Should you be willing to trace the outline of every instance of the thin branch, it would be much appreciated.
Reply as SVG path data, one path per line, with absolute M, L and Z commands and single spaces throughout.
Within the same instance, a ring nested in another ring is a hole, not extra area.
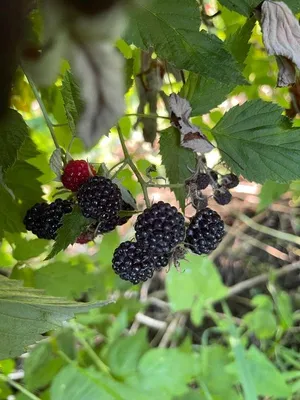
M 287 233 L 279 231 L 259 224 L 254 221 L 250 218 L 243 214 L 239 214 L 238 217 L 239 219 L 251 228 L 257 231 L 276 238 L 280 240 L 287 241 L 295 244 L 300 245 L 300 238 L 292 234 Z
M 268 281 L 270 277 L 270 273 L 265 273 L 250 279 L 246 280 L 235 285 L 231 287 L 228 293 L 225 298 L 228 298 L 238 294 L 239 293 L 243 291 L 264 283 L 268 282 Z M 272 271 L 272 274 L 274 278 L 278 279 L 278 278 L 296 270 L 300 269 L 300 261 L 293 263 L 285 266 L 279 269 Z
M 38 90 L 35 85 L 31 78 L 24 71 L 25 76 L 26 76 L 30 86 L 38 103 L 44 117 L 46 123 L 50 132 L 52 139 L 56 148 L 60 148 L 54 130 L 53 125 L 49 117 L 45 106 L 38 91 Z
M 137 313 L 135 318 L 139 323 L 154 329 L 159 330 L 165 330 L 167 327 L 167 323 L 164 321 L 157 320 L 150 317 L 139 312 L 140 313 Z
M 11 386 L 18 390 L 20 392 L 27 396 L 29 399 L 34 400 L 41 400 L 40 398 L 36 396 L 25 388 L 14 381 L 7 376 L 0 374 L 0 380 L 1 380 L 7 383 Z
M 147 185 L 139 171 L 132 160 L 129 153 L 127 149 L 123 135 L 119 126 L 117 126 L 117 129 L 121 144 L 125 158 L 128 164 L 136 176 L 136 177 L 138 181 L 141 186 L 144 196 L 145 202 L 148 208 L 152 205 L 151 204 L 148 194 L 147 189 Z

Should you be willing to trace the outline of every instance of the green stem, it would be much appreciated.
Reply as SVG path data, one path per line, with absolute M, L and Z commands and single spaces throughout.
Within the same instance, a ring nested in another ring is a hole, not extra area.
M 41 400 L 40 398 L 36 396 L 32 393 L 11 379 L 9 377 L 2 374 L 0 374 L 0 380 L 1 380 L 8 383 L 8 384 L 16 389 L 20 392 L 21 392 L 29 398 L 29 399 L 34 400 Z
M 156 114 L 152 114 L 134 113 L 129 113 L 131 114 L 126 114 L 123 116 L 130 117 L 137 117 L 153 119 L 161 119 L 170 120 L 170 117 L 166 116 L 161 116 Z
M 144 196 L 145 202 L 148 208 L 152 205 L 151 204 L 148 194 L 147 189 L 147 185 L 143 178 L 142 177 L 139 171 L 132 160 L 126 146 L 125 141 L 120 128 L 121 127 L 117 126 L 117 129 L 121 144 L 125 158 L 125 159 L 132 170 L 136 176 L 136 177 L 138 181 L 141 186 Z
M 35 85 L 31 78 L 24 72 L 30 85 L 36 99 L 43 114 L 46 123 L 50 132 L 53 141 L 56 148 L 60 148 L 54 131 L 53 125 L 49 117 L 45 106 Z
M 82 345 L 91 359 L 95 364 L 100 371 L 106 373 L 106 374 L 110 374 L 110 370 L 108 366 L 103 362 L 95 352 L 88 342 L 80 335 L 80 333 L 75 331 L 76 336 L 78 340 Z

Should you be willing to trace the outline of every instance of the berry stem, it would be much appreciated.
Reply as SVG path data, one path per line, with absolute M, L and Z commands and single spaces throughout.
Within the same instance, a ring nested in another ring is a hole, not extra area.
M 152 205 L 151 204 L 148 194 L 147 189 L 147 184 L 144 180 L 138 169 L 132 160 L 129 153 L 127 148 L 125 142 L 123 135 L 119 126 L 117 126 L 117 129 L 122 148 L 124 155 L 126 161 L 136 176 L 137 179 L 142 189 L 144 196 L 145 202 L 148 208 Z
M 48 114 L 45 106 L 42 100 L 38 90 L 35 85 L 31 78 L 24 72 L 24 73 L 27 78 L 28 82 L 37 101 L 44 117 L 46 123 L 50 132 L 52 139 L 56 148 L 60 148 L 54 130 L 54 126 L 51 121 Z

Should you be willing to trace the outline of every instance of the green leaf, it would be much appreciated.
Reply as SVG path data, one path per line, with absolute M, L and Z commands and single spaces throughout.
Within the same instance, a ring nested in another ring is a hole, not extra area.
M 235 58 L 243 69 L 244 63 L 246 59 L 251 46 L 249 42 L 252 34 L 252 31 L 255 25 L 256 20 L 253 16 L 252 18 L 248 19 L 245 24 L 241 27 L 232 35 L 227 39 L 225 43 L 226 47 Z
M 190 102 L 192 109 L 191 116 L 200 115 L 207 113 L 212 109 L 216 107 L 223 102 L 232 90 L 236 87 L 236 83 L 225 83 L 219 82 L 212 78 L 206 78 L 197 74 L 191 73 L 188 78 L 180 93 L 180 96 L 186 98 Z
M 34 272 L 34 287 L 45 290 L 48 295 L 75 298 L 80 296 L 86 290 L 93 286 L 93 276 L 87 272 L 86 268 L 83 264 L 73 265 L 63 262 L 57 262 L 55 263 L 51 263 L 39 269 Z
M 280 323 L 283 329 L 286 330 L 292 327 L 293 325 L 293 309 L 291 297 L 286 293 L 282 291 L 281 291 L 275 295 L 274 298 L 278 314 L 280 319 Z
M 162 163 L 166 170 L 166 174 L 171 184 L 184 183 L 186 179 L 190 177 L 191 173 L 188 168 L 193 169 L 195 168 L 196 162 L 195 154 L 191 150 L 183 148 L 180 144 L 180 135 L 177 129 L 171 127 L 161 132 L 160 140 L 160 153 L 162 157 Z M 186 192 L 184 186 L 182 188 L 172 189 L 174 191 L 176 198 L 179 202 L 181 208 L 184 210 L 185 204 Z
M 43 192 L 39 178 L 43 175 L 41 171 L 32 165 L 27 162 L 23 161 L 17 161 L 12 167 L 8 169 L 5 178 L 5 182 L 7 185 L 13 192 L 16 197 L 21 203 L 21 209 L 24 214 L 31 207 L 36 203 L 42 201 Z
M 276 182 L 270 181 L 266 181 L 268 182 L 265 182 L 261 189 L 259 196 L 260 201 L 258 206 L 257 208 L 257 212 L 260 212 L 266 208 L 281 197 L 284 193 L 286 193 L 289 188 L 289 184 L 281 184 Z
M 255 7 L 259 5 L 262 2 L 259 0 L 219 0 L 219 2 L 230 10 L 237 12 L 248 17 L 249 16 L 253 13 Z
M 176 395 L 184 394 L 188 389 L 187 385 L 190 383 L 195 375 L 198 361 L 194 355 L 180 352 L 178 349 L 164 349 L 156 348 L 148 351 L 141 359 L 138 368 L 138 375 L 137 375 L 140 387 L 143 388 L 144 393 L 150 395 L 155 399 L 169 399 Z M 130 378 L 128 381 L 134 382 Z
M 18 153 L 26 139 L 28 138 L 28 130 L 27 126 L 22 117 L 18 112 L 12 109 L 9 109 L 4 117 L 0 121 L 1 142 L 0 151 L 0 166 L 2 166 L 2 170 L 5 170 L 13 165 L 17 159 Z
M 222 299 L 226 294 L 228 289 L 223 284 L 214 264 L 206 257 L 200 257 L 189 253 L 186 260 L 181 261 L 180 265 L 182 272 L 180 273 L 174 268 L 172 268 L 167 276 L 166 285 L 167 283 L 167 291 L 171 307 L 173 311 L 189 310 L 193 309 L 192 317 L 194 322 L 199 323 L 198 317 L 205 306 L 214 301 Z M 181 291 L 184 286 L 185 290 Z
M 257 309 L 252 312 L 248 313 L 244 316 L 244 320 L 248 326 L 249 330 L 255 334 L 257 338 L 262 340 L 271 338 L 275 335 L 277 327 L 277 323 L 276 319 L 274 315 L 270 310 L 262 309 Z
M 113 342 L 109 348 L 107 356 L 108 364 L 113 374 L 119 377 L 123 378 L 136 372 L 138 362 L 141 357 L 146 351 L 149 347 L 147 337 L 147 333 L 146 329 L 141 329 L 133 336 L 119 338 L 114 342 Z
M 109 375 L 105 375 L 91 370 L 78 368 L 73 365 L 69 365 L 62 370 L 54 379 L 51 388 L 51 400 L 65 400 L 69 399 L 76 400 L 128 400 L 132 399 L 145 400 L 151 400 L 151 397 L 146 396 L 142 387 L 138 386 L 136 388 L 132 388 L 122 383 L 113 380 Z
M 132 14 L 128 24 L 128 29 L 125 35 L 125 39 L 129 44 L 133 43 L 138 47 L 145 49 L 153 48 L 159 57 L 167 60 L 179 69 L 183 69 L 198 73 L 208 78 L 210 77 L 222 82 L 231 82 L 237 84 L 245 83 L 238 69 L 235 61 L 225 47 L 222 41 L 215 36 L 208 33 L 203 30 L 199 32 L 200 18 L 199 11 L 199 7 L 194 0 L 167 0 L 163 1 L 155 0 L 145 6 L 140 4 L 136 11 Z
M 59 298 L 51 297 L 44 295 L 43 291 L 30 288 L 23 288 L 21 282 L 13 280 L 0 276 L 0 302 L 1 326 L 0 359 L 12 358 L 21 355 L 27 346 L 34 343 L 42 338 L 41 334 L 53 329 L 57 329 L 65 321 L 74 317 L 74 314 L 87 311 L 93 308 L 104 306 L 110 302 L 84 303 L 78 303 Z
M 271 396 L 275 399 L 286 398 L 291 395 L 291 390 L 285 381 L 284 376 L 280 372 L 268 358 L 254 346 L 250 346 L 252 347 L 247 351 L 246 356 L 249 368 L 256 387 L 257 393 L 262 396 Z
M 216 345 L 206 346 L 202 346 L 200 350 L 200 361 L 199 365 L 200 367 L 199 376 L 197 379 L 201 388 L 205 385 L 206 388 L 209 392 L 212 398 L 221 399 L 223 398 L 233 400 L 237 398 L 237 395 L 234 389 L 235 380 L 232 374 L 225 369 L 229 364 L 231 362 L 230 353 L 228 349 L 220 345 Z
M 284 129 L 281 124 L 285 121 L 281 115 L 283 110 L 276 104 L 264 102 L 261 100 L 247 101 L 244 105 L 235 107 L 228 111 L 214 128 L 212 132 L 216 139 L 218 146 L 222 151 L 222 156 L 226 162 L 233 170 L 237 175 L 242 174 L 247 180 L 263 183 L 267 180 L 271 180 L 284 183 L 296 179 L 300 176 L 299 168 L 300 150 L 300 129 Z
M 14 200 L 4 187 L 0 183 L 0 198 L 1 202 L 0 213 L 0 238 L 3 238 L 4 231 L 12 233 L 20 232 L 24 232 L 25 228 L 23 224 L 22 219 L 20 208 L 16 201 Z
M 73 75 L 70 71 L 66 71 L 66 72 L 63 78 L 62 86 L 61 90 L 65 111 L 67 118 L 69 126 L 74 136 L 76 130 L 76 125 L 79 119 L 84 106 L 80 96 L 80 90 L 78 85 Z
M 51 259 L 61 251 L 66 249 L 70 244 L 74 244 L 79 236 L 87 226 L 91 224 L 91 220 L 85 218 L 78 207 L 74 207 L 73 211 L 71 213 L 64 215 L 63 220 L 63 225 L 58 231 L 56 240 L 50 253 L 45 260 Z
M 53 345 L 48 342 L 41 342 L 30 352 L 29 357 L 25 359 L 24 365 L 25 379 L 25 387 L 31 391 L 35 391 L 36 389 L 41 388 L 48 385 L 52 380 L 61 368 L 65 364 L 62 358 L 58 357 L 53 354 Z
M 19 235 L 13 235 L 7 239 L 14 243 L 12 255 L 16 260 L 23 261 L 28 260 L 32 258 L 37 257 L 44 252 L 50 241 L 42 239 L 38 239 L 28 240 Z

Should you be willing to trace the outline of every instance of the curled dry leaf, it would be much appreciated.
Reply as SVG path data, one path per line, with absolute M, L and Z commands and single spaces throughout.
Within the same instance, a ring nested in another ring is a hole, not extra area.
M 198 127 L 192 124 L 189 119 L 191 114 L 192 109 L 189 102 L 185 99 L 181 97 L 174 93 L 172 93 L 169 98 L 169 102 L 171 115 L 171 124 L 179 130 L 181 134 L 181 145 L 186 148 L 190 149 L 197 153 L 207 153 L 214 149 L 213 144 L 209 142 L 205 135 L 201 131 Z
M 104 134 L 108 134 L 109 130 L 123 113 L 124 105 L 123 60 L 114 47 L 114 42 L 121 34 L 125 26 L 125 15 L 124 6 L 117 4 L 99 13 L 88 15 L 80 12 L 67 3 L 57 0 L 45 0 L 43 4 L 44 32 L 42 51 L 39 57 L 33 59 L 25 57 L 23 61 L 26 72 L 30 74 L 38 85 L 45 86 L 50 85 L 58 75 L 62 58 L 68 59 L 75 75 L 80 83 L 80 87 L 85 106 L 83 114 L 77 128 L 77 135 L 82 138 L 88 148 L 95 145 Z
M 286 86 L 295 83 L 296 77 L 296 71 L 295 67 L 300 68 L 300 26 L 298 21 L 289 8 L 284 2 L 269 0 L 265 0 L 261 7 L 261 22 L 264 44 L 269 55 L 275 55 L 279 69 L 278 79 L 277 83 L 279 87 Z

